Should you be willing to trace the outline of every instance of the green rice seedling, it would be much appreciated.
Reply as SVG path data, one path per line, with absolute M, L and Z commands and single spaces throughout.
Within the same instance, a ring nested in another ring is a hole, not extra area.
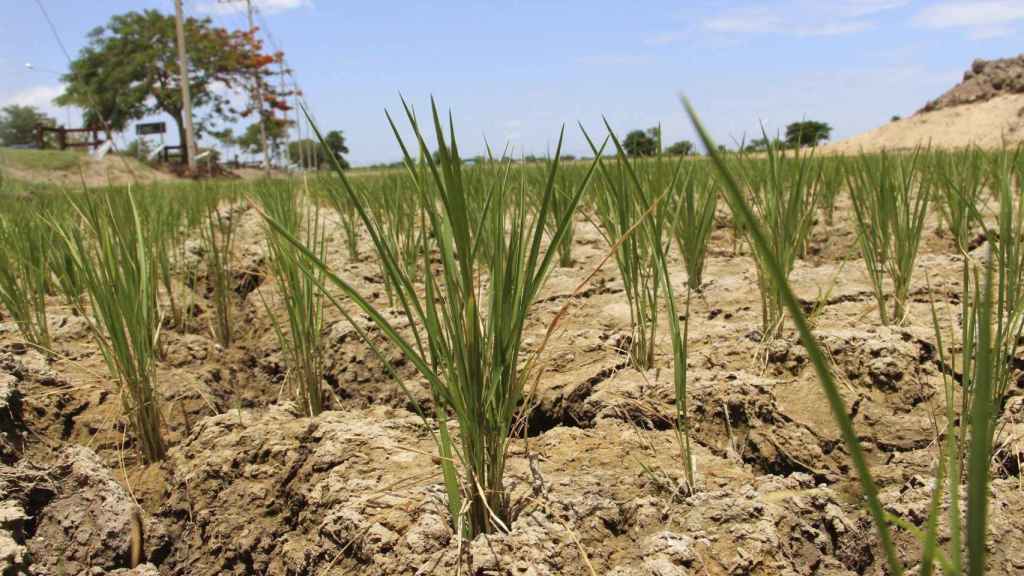
M 968 249 L 969 235 L 974 224 L 973 209 L 979 205 L 984 191 L 988 185 L 988 165 L 983 151 L 977 148 L 973 148 L 966 151 L 958 152 L 936 151 L 929 155 L 929 170 L 936 175 L 936 187 L 938 205 L 946 225 L 952 236 L 957 249 L 965 253 Z
M 23 338 L 28 342 L 44 350 L 49 350 L 51 345 L 46 312 L 46 298 L 51 284 L 49 260 L 52 230 L 42 218 L 24 211 L 4 215 L 0 213 L 0 303 L 10 314 Z
M 630 161 L 617 137 L 606 122 L 610 138 L 616 148 L 616 160 L 612 166 L 608 166 L 599 149 L 584 130 L 584 135 L 594 154 L 601 172 L 603 185 L 597 187 L 597 213 L 605 239 L 612 246 L 630 308 L 632 330 L 629 353 L 630 363 L 640 371 L 653 367 L 657 330 L 658 308 L 663 296 L 662 270 L 657 259 L 667 250 L 664 245 L 667 229 L 671 224 L 672 208 L 665 198 L 674 187 L 681 171 L 682 159 L 670 159 L 660 155 L 644 163 Z
M 826 224 L 831 227 L 834 223 L 834 218 L 836 203 L 843 188 L 845 175 L 844 169 L 845 157 L 820 158 L 821 166 L 821 177 L 818 184 L 817 198 L 824 214 Z
M 850 166 L 847 174 L 857 225 L 857 237 L 878 305 L 881 322 L 885 325 L 902 322 L 905 317 L 913 270 L 921 239 L 930 196 L 931 179 L 924 176 L 919 165 L 920 149 L 908 156 L 883 153 L 876 158 L 861 154 L 858 165 Z M 885 287 L 886 278 L 892 283 L 894 309 L 890 316 L 886 300 Z
M 314 252 L 272 220 L 268 220 L 275 230 L 303 249 L 308 263 L 324 272 L 326 280 L 371 319 L 377 328 L 429 384 L 435 408 L 440 463 L 453 524 L 459 533 L 468 537 L 509 528 L 510 519 L 509 497 L 503 483 L 509 439 L 524 401 L 524 385 L 533 362 L 521 363 L 521 341 L 527 315 L 546 278 L 556 256 L 553 250 L 544 251 L 545 223 L 551 207 L 558 151 L 551 168 L 542 205 L 533 211 L 527 206 L 524 190 L 501 181 L 484 188 L 468 188 L 451 120 L 446 131 L 434 104 L 432 109 L 437 148 L 436 160 L 425 152 L 429 149 L 414 115 L 406 104 L 405 110 L 433 188 L 433 197 L 418 173 L 415 162 L 390 115 L 389 120 L 403 153 L 411 184 L 419 195 L 431 232 L 421 236 L 420 287 L 404 272 L 398 256 L 384 240 L 382 226 L 367 209 L 365 200 L 336 164 L 340 187 L 328 189 L 328 201 L 338 209 L 343 199 L 353 205 L 393 283 L 398 308 L 412 324 L 406 336 L 338 274 L 333 273 Z M 480 220 L 470 218 L 469 197 L 486 193 Z M 547 246 L 560 242 L 569 223 L 567 218 Z M 450 428 L 452 417 L 458 424 L 458 444 L 453 438 Z M 436 274 L 432 268 L 431 251 L 439 258 Z M 574 204 L 584 192 L 585 180 L 574 195 Z M 368 337 L 368 345 L 383 358 L 382 353 Z
M 214 205 L 209 208 L 205 225 L 202 229 L 202 236 L 205 253 L 207 278 L 210 286 L 214 312 L 213 333 L 218 343 L 224 348 L 229 347 L 233 339 L 232 314 L 232 297 L 233 293 L 231 263 L 237 219 L 234 215 L 225 212 L 219 207 Z
M 993 307 L 994 320 L 993 345 L 997 358 L 1004 359 L 992 367 L 992 399 L 996 417 L 1003 408 L 1007 392 L 1014 381 L 1012 359 L 1016 358 L 1024 337 L 1024 219 L 1024 196 L 1019 185 L 1024 169 L 1020 162 L 1021 148 L 1014 153 L 1004 150 L 996 153 L 992 159 L 987 179 L 998 200 L 995 227 L 988 223 L 984 215 L 976 205 L 964 202 L 966 215 L 970 222 L 964 226 L 982 228 L 989 241 L 990 250 L 987 258 L 994 268 L 996 277 Z M 973 258 L 964 250 L 962 281 L 965 295 L 972 284 L 977 285 L 977 281 L 969 271 Z M 963 384 L 965 400 L 964 411 L 969 408 L 972 393 L 970 385 Z M 963 298 L 961 316 L 967 319 L 972 311 L 967 308 L 968 298 Z
M 165 193 L 149 198 L 148 225 L 154 257 L 158 265 L 159 278 L 167 299 L 171 324 L 180 329 L 185 323 L 185 308 L 178 302 L 175 280 L 177 272 L 174 261 L 175 247 L 180 237 L 180 226 L 183 216 L 182 199 L 176 195 Z
M 658 263 L 661 270 L 661 276 L 666 294 L 667 308 L 667 320 L 671 333 L 673 356 L 673 379 L 675 396 L 674 401 L 676 421 L 674 429 L 680 452 L 680 459 L 684 467 L 687 492 L 691 492 L 696 488 L 695 471 L 690 435 L 690 425 L 688 407 L 688 341 L 690 314 L 690 300 L 693 289 L 688 287 L 681 328 L 674 292 L 668 272 L 666 251 L 661 251 L 658 258 Z
M 57 233 L 64 243 L 85 289 L 92 317 L 91 330 L 112 376 L 116 379 L 124 412 L 137 438 L 142 455 L 149 462 L 164 458 L 165 446 L 161 431 L 159 398 L 155 390 L 156 349 L 160 328 L 160 316 L 156 305 L 158 284 L 157 271 L 133 195 L 129 189 L 124 199 L 112 192 L 70 201 L 82 217 L 77 221 L 68 219 L 57 223 Z
M 559 172 L 553 196 L 552 209 L 553 218 L 548 221 L 552 224 L 549 227 L 551 233 L 557 232 L 557 223 L 568 216 L 571 222 L 574 218 L 574 211 L 576 206 L 572 203 L 573 195 L 576 188 L 572 179 L 573 171 L 564 169 Z M 575 225 L 570 225 L 566 228 L 564 238 L 555 248 L 558 253 L 558 266 L 565 268 L 574 266 L 573 248 L 575 240 Z
M 563 166 L 557 173 L 552 208 L 548 221 L 549 234 L 553 234 L 564 217 L 570 201 L 576 189 L 576 181 L 583 174 L 578 170 L 574 170 L 572 166 Z M 528 163 L 524 162 L 517 166 L 520 175 L 527 180 L 527 189 L 530 194 L 530 201 L 538 207 L 543 199 L 539 196 L 544 192 L 544 181 L 550 168 L 551 159 L 547 157 L 543 163 Z M 571 226 L 566 229 L 564 240 L 554 248 L 558 254 L 558 266 L 566 269 L 574 265 L 573 248 L 575 234 L 575 226 Z
M 717 182 L 704 169 L 704 164 L 691 163 L 686 173 L 679 181 L 673 196 L 675 204 L 672 227 L 673 234 L 680 253 L 682 254 L 687 271 L 688 288 L 693 291 L 701 291 L 705 258 L 711 234 L 714 228 L 714 220 L 718 197 Z
M 288 359 L 287 381 L 297 403 L 307 416 L 316 416 L 324 409 L 323 362 L 324 296 L 319 288 L 324 282 L 322 269 L 313 269 L 308 273 L 303 271 L 302 252 L 285 237 L 268 226 L 267 235 L 271 272 L 275 280 L 279 299 L 284 306 L 287 317 L 287 327 L 274 318 L 274 327 L 281 347 Z M 301 196 L 289 188 L 280 188 L 264 185 L 257 190 L 255 195 L 264 214 L 286 230 L 290 236 L 303 239 L 303 244 L 311 249 L 322 262 L 324 256 L 325 239 L 318 203 L 314 202 L 309 206 L 303 205 Z
M 379 181 L 380 187 L 365 194 L 365 198 L 373 213 L 376 220 L 380 222 L 382 227 L 382 239 L 398 257 L 398 263 L 409 278 L 416 279 L 421 257 L 422 240 L 421 236 L 426 228 L 424 212 L 420 205 L 420 195 L 408 187 L 405 174 L 398 173 Z M 384 269 L 383 264 L 379 262 L 383 279 L 390 303 L 394 304 L 394 290 L 391 279 Z M 422 164 L 416 168 L 421 174 L 422 183 L 424 166 Z
M 739 156 L 734 165 L 745 194 L 744 202 L 749 198 L 750 205 L 769 242 L 768 249 L 753 247 L 762 305 L 762 332 L 767 339 L 781 334 L 784 316 L 779 281 L 767 271 L 767 258 L 769 254 L 777 258 L 787 280 L 813 226 L 821 164 L 798 149 L 789 153 L 773 140 L 768 146 L 765 160 Z M 727 203 L 732 211 L 734 223 L 745 231 L 750 224 L 734 198 L 727 196 Z
M 985 573 L 985 539 L 987 531 L 987 504 L 989 480 L 990 426 L 993 406 L 990 391 L 993 359 L 992 334 L 993 316 L 992 291 L 993 277 L 991 264 L 986 269 L 985 280 L 976 296 L 974 361 L 977 368 L 973 373 L 978 400 L 972 404 L 968 421 L 971 431 L 966 447 L 969 458 L 967 473 L 966 559 L 962 559 L 958 529 L 944 553 L 938 546 L 938 521 L 945 478 L 959 484 L 959 474 L 951 473 L 942 463 L 937 468 L 935 485 L 923 532 L 906 521 L 885 513 L 878 496 L 878 489 L 867 465 L 863 450 L 823 349 L 814 337 L 800 304 L 788 284 L 782 263 L 767 249 L 770 245 L 767 235 L 743 197 L 740 186 L 688 102 L 683 101 L 688 114 L 723 178 L 725 193 L 731 197 L 748 224 L 751 242 L 766 254 L 766 269 L 778 282 L 782 302 L 791 316 L 817 375 L 859 479 L 863 498 L 876 527 L 880 545 L 890 574 L 900 576 L 906 572 L 892 537 L 892 524 L 906 528 L 920 539 L 922 549 L 917 574 L 931 575 L 937 562 L 946 574 L 965 574 L 980 576 Z M 961 524 L 956 494 L 950 494 L 951 505 L 947 515 L 950 526 Z M 955 451 L 955 434 L 948 433 L 941 463 Z

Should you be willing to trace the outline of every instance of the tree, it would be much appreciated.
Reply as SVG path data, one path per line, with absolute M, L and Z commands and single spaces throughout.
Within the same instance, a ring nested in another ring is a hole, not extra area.
M 682 156 L 688 156 L 694 153 L 694 144 L 687 140 L 682 140 L 673 144 L 666 148 L 665 153 L 669 155 Z
M 177 125 L 181 142 L 185 141 L 177 60 L 174 17 L 154 10 L 114 15 L 107 24 L 90 31 L 87 43 L 62 79 L 66 84 L 65 92 L 56 100 L 61 105 L 73 105 L 83 108 L 85 125 L 122 131 L 130 121 L 161 112 L 170 115 Z M 231 32 L 213 25 L 210 19 L 188 18 L 184 24 L 189 60 L 189 83 L 197 138 L 204 133 L 209 122 L 215 119 L 230 121 L 258 110 L 262 114 L 267 114 L 266 109 L 288 109 L 283 99 L 271 89 L 267 80 L 275 56 L 262 54 L 261 42 L 248 32 Z M 251 84 L 258 81 L 264 87 L 265 103 L 239 110 L 232 107 L 230 90 Z
M 623 148 L 629 156 L 653 156 L 657 154 L 658 150 L 660 131 L 656 126 L 645 131 L 639 130 L 635 130 L 628 133 L 622 143 Z
M 786 133 L 785 140 L 786 144 L 793 147 L 804 146 L 816 146 L 821 142 L 829 139 L 831 134 L 832 128 L 829 124 L 822 122 L 808 120 L 789 124 L 786 128 Z
M 319 170 L 324 161 L 325 157 L 321 144 L 311 139 L 302 139 L 297 141 L 293 141 L 288 144 L 288 154 L 291 161 L 297 164 L 301 163 L 304 168 L 309 167 Z
M 237 139 L 235 136 L 233 128 L 229 127 L 226 127 L 220 130 L 211 130 L 208 132 L 224 149 L 226 154 L 228 152 L 238 145 Z
M 332 130 L 325 135 L 324 142 L 327 147 L 335 156 L 344 170 L 350 167 L 344 155 L 349 153 L 343 132 L 339 130 Z
M 288 123 L 282 119 L 274 117 L 265 119 L 266 129 L 266 134 L 268 145 L 268 151 L 272 155 L 278 155 L 282 147 L 282 141 L 286 139 Z M 261 152 L 261 138 L 259 121 L 248 125 L 244 133 L 234 141 L 244 151 L 255 154 Z
M 778 149 L 785 148 L 788 144 L 776 137 L 776 138 L 769 140 L 767 136 L 763 136 L 765 137 L 753 139 L 742 148 L 743 151 L 750 152 L 768 151 L 770 145 Z
M 35 128 L 38 123 L 47 126 L 56 126 L 56 120 L 40 112 L 32 106 L 9 105 L 0 110 L 0 145 L 8 146 L 32 144 L 35 140 Z

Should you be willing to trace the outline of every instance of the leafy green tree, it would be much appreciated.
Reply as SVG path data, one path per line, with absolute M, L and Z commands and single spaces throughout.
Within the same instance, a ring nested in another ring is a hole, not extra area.
M 288 155 L 291 161 L 296 164 L 300 163 L 305 167 L 320 169 L 324 163 L 325 157 L 322 145 L 320 143 L 310 139 L 301 139 L 303 140 L 293 141 L 288 144 Z
M 343 155 L 350 153 L 349 152 L 343 132 L 339 130 L 332 130 L 325 135 L 324 142 L 327 147 L 338 158 L 339 162 L 343 169 L 349 168 L 349 164 Z
M 680 156 L 688 156 L 693 154 L 695 149 L 694 144 L 687 140 L 682 140 L 673 144 L 666 148 L 665 153 L 669 155 Z
M 743 147 L 743 150 L 749 152 L 756 152 L 768 150 L 770 144 L 779 149 L 785 148 L 787 144 L 778 138 L 770 140 L 765 136 L 765 137 L 753 139 Z
M 56 126 L 56 120 L 40 112 L 32 106 L 9 105 L 0 110 L 0 145 L 8 146 L 30 144 L 35 142 L 35 128 L 38 123 L 47 126 Z
M 279 118 L 271 117 L 265 119 L 268 152 L 276 157 L 282 150 L 284 141 L 286 140 L 288 123 Z M 235 140 L 236 144 L 243 150 L 250 153 L 260 153 L 262 148 L 261 141 L 260 126 L 257 121 L 247 126 L 244 133 Z
M 815 146 L 824 141 L 828 140 L 831 135 L 832 127 L 828 124 L 823 122 L 807 120 L 789 124 L 786 129 L 785 141 L 787 145 L 792 147 L 803 146 Z
M 658 150 L 660 135 L 660 130 L 656 127 L 652 127 L 645 131 L 641 130 L 634 130 L 628 133 L 622 143 L 623 148 L 629 156 L 653 156 L 657 154 Z
M 181 141 L 185 142 L 174 18 L 154 10 L 114 15 L 107 24 L 90 31 L 87 43 L 62 79 L 66 84 L 65 92 L 56 100 L 60 104 L 83 108 L 85 124 L 121 131 L 132 121 L 157 113 L 167 113 L 177 125 Z M 257 106 L 260 114 L 268 115 L 267 109 L 287 107 L 266 82 L 270 71 L 267 66 L 275 61 L 276 56 L 261 54 L 262 44 L 249 33 L 233 32 L 214 26 L 209 18 L 199 19 L 189 18 L 183 23 L 189 57 L 189 81 L 197 139 L 213 119 L 229 120 L 252 113 L 253 108 L 239 110 L 232 107 L 230 90 L 257 82 L 263 83 L 266 102 Z

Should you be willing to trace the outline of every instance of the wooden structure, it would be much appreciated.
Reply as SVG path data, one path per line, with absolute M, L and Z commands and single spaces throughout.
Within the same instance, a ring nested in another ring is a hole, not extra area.
M 35 128 L 36 142 L 38 148 L 42 149 L 46 147 L 46 136 L 49 134 L 56 134 L 57 149 L 64 150 L 70 147 L 97 147 L 103 144 L 106 140 L 99 137 L 104 132 L 97 127 L 83 128 L 76 128 L 54 127 L 37 124 Z M 68 134 L 88 134 L 88 139 L 84 141 L 69 141 Z

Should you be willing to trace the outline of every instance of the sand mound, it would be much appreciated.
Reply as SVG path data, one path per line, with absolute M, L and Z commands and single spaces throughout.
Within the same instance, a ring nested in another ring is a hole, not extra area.
M 1024 54 L 1013 58 L 986 61 L 977 59 L 965 73 L 962 81 L 945 93 L 928 103 L 918 112 L 911 117 L 895 121 L 862 134 L 822 147 L 821 152 L 843 154 L 878 151 L 884 149 L 912 149 L 919 146 L 930 146 L 940 148 L 960 148 L 974 146 L 993 148 L 1024 142 Z
M 1024 94 L 1001 95 L 988 101 L 945 108 L 929 112 L 923 112 L 902 120 L 898 120 L 852 138 L 822 147 L 821 152 L 843 154 L 878 151 L 884 149 L 912 149 L 918 146 L 929 146 L 941 148 L 961 148 L 971 146 L 979 146 L 985 148 L 997 148 L 1004 144 L 1013 145 L 1024 141 Z

